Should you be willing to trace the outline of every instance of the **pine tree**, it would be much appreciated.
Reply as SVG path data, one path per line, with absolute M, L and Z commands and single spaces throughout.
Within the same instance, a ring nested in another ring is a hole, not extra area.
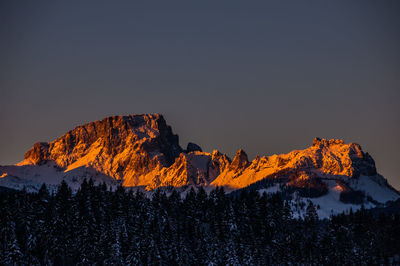
M 91 180 L 83 182 L 77 194 L 73 194 L 65 182 L 60 185 L 55 194 L 50 194 L 45 185 L 36 193 L 31 194 L 26 191 L 6 193 L 0 193 L 0 265 L 66 265 L 111 264 L 118 265 L 135 264 L 211 265 L 278 264 L 320 264 L 324 265 L 337 264 L 351 265 L 358 264 L 396 264 L 393 260 L 398 254 L 399 247 L 400 219 L 398 215 L 383 215 L 376 217 L 364 208 L 354 212 L 332 216 L 330 220 L 319 220 L 313 202 L 308 203 L 304 219 L 293 219 L 289 203 L 283 201 L 279 195 L 261 195 L 254 191 L 245 191 L 228 196 L 220 187 L 210 192 L 209 196 L 201 189 L 189 191 L 183 201 L 180 194 L 173 190 L 168 197 L 163 191 L 154 192 L 152 199 L 140 192 L 134 193 L 121 187 L 112 192 L 103 184 L 97 187 Z
M 318 221 L 318 215 L 316 211 L 316 209 L 312 201 L 309 201 L 308 205 L 306 210 L 305 219 L 306 224 L 310 226 L 311 227 L 315 226 Z

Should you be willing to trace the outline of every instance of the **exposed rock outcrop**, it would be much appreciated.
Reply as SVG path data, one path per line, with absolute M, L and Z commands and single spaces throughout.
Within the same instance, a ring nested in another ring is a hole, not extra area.
M 90 173 L 94 172 L 118 181 L 122 182 L 124 186 L 144 186 L 150 189 L 165 186 L 207 185 L 216 186 L 224 186 L 233 189 L 243 188 L 258 181 L 268 179 L 286 179 L 288 187 L 308 190 L 312 189 L 325 190 L 325 184 L 323 179 L 347 180 L 356 179 L 362 176 L 373 176 L 375 181 L 381 184 L 387 184 L 383 178 L 377 174 L 374 161 L 368 153 L 364 153 L 359 145 L 355 143 L 346 144 L 343 140 L 315 138 L 311 147 L 301 150 L 296 150 L 286 154 L 258 157 L 250 162 L 246 154 L 241 148 L 232 160 L 226 155 L 216 150 L 211 153 L 203 152 L 199 145 L 189 142 L 185 151 L 179 145 L 178 138 L 166 123 L 162 115 L 158 114 L 143 115 L 114 116 L 79 126 L 52 142 L 48 143 L 43 142 L 37 143 L 25 155 L 25 160 L 18 165 L 40 165 L 51 164 L 64 173 L 79 173 L 78 169 L 90 169 Z M 13 170 L 13 174 L 19 172 Z
M 186 151 L 187 153 L 197 151 L 202 152 L 202 151 L 201 147 L 194 143 L 190 142 L 187 145 Z
M 232 162 L 229 167 L 230 170 L 233 171 L 243 171 L 249 164 L 248 157 L 246 153 L 241 149 L 239 150 L 238 150 Z
M 179 145 L 178 136 L 172 133 L 171 127 L 167 125 L 162 115 L 156 114 L 146 115 L 114 116 L 98 121 L 85 124 L 77 127 L 63 136 L 50 143 L 36 143 L 33 148 L 25 154 L 25 160 L 20 164 L 42 164 L 48 161 L 54 161 L 59 167 L 71 170 L 80 167 L 91 167 L 98 171 L 116 179 L 124 179 L 124 185 L 146 185 L 150 182 L 141 178 L 156 169 L 171 166 L 182 150 Z
M 302 177 L 307 173 L 312 179 L 325 177 L 334 178 L 358 178 L 360 174 L 367 175 L 376 175 L 376 170 L 374 160 L 366 153 L 364 153 L 359 145 L 355 143 L 346 144 L 341 140 L 330 140 L 315 138 L 311 147 L 303 150 L 296 150 L 286 154 L 267 156 L 269 157 L 256 157 L 247 167 L 247 157 L 244 152 L 240 150 L 236 155 L 234 160 L 229 168 L 214 180 L 212 184 L 221 186 L 224 185 L 235 189 L 245 187 L 253 183 L 266 178 L 288 178 L 296 173 L 302 172 Z M 238 176 L 237 164 L 241 170 Z M 292 180 L 292 184 L 297 183 Z

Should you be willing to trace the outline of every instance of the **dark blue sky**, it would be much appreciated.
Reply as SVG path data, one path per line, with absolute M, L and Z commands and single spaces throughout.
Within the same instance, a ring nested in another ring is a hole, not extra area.
M 379 172 L 400 189 L 400 15 L 399 1 L 144 1 L 63 1 L 0 1 L 0 82 L 1 94 L 0 117 L 0 164 L 14 163 L 23 159 L 23 155 L 36 141 L 51 141 L 79 124 L 117 114 L 160 112 L 180 137 L 182 147 L 189 141 L 197 142 L 206 152 L 216 148 L 232 156 L 238 148 L 244 148 L 252 159 L 256 154 L 267 155 L 308 147 L 315 136 L 330 138 L 342 138 L 347 142 L 356 141 L 375 158 Z

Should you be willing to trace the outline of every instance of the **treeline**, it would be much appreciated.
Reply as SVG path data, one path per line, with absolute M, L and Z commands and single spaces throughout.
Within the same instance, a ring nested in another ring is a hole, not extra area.
M 52 196 L 43 185 L 38 193 L 28 193 L 23 191 L 0 193 L 0 265 L 258 265 L 281 264 L 349 265 L 396 264 L 400 251 L 400 219 L 398 215 L 383 215 L 376 217 L 364 209 L 354 213 L 338 215 L 329 220 L 319 221 L 314 206 L 310 203 L 304 219 L 293 219 L 289 205 L 277 195 L 261 195 L 255 191 L 243 192 L 233 195 L 226 195 L 221 187 L 207 193 L 201 188 L 196 192 L 192 189 L 184 196 L 174 191 L 167 194 L 158 190 L 150 197 L 140 192 L 135 193 L 120 187 L 111 192 L 105 185 L 95 186 L 92 181 L 85 181 L 78 192 L 73 194 L 66 183 L 62 183 L 57 192 Z

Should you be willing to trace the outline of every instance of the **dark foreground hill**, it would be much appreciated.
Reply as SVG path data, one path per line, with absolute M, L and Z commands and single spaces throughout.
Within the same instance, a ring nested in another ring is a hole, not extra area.
M 288 202 L 282 200 L 278 194 L 262 194 L 252 190 L 233 195 L 226 195 L 222 188 L 217 188 L 208 194 L 200 187 L 197 192 L 192 189 L 185 196 L 172 190 L 167 193 L 156 190 L 149 196 L 141 192 L 136 193 L 119 186 L 113 193 L 105 185 L 95 186 L 92 181 L 84 182 L 75 195 L 64 181 L 55 194 L 50 194 L 44 185 L 37 193 L 28 193 L 24 190 L 0 193 L 0 265 L 267 265 L 274 264 L 353 265 L 398 264 L 400 252 L 400 215 L 384 214 L 375 216 L 363 208 L 355 212 L 334 216 L 329 220 L 319 220 L 311 200 L 307 205 L 305 219 L 294 219 Z

